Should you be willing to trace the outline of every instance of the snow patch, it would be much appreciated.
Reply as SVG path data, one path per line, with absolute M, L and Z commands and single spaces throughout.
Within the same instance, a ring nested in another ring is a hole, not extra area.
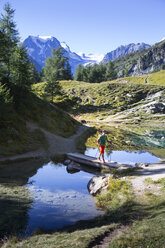
M 44 40 L 51 39 L 54 37 L 52 36 L 42 36 L 38 35 L 38 39 L 39 38 Z
M 103 60 L 104 56 L 104 54 L 95 54 L 91 53 L 86 55 L 85 53 L 80 52 L 78 53 L 77 53 L 82 59 L 86 61 L 86 63 L 99 63 Z
M 63 47 L 67 52 L 71 52 L 69 46 L 64 42 L 62 42 L 60 43 L 61 47 Z

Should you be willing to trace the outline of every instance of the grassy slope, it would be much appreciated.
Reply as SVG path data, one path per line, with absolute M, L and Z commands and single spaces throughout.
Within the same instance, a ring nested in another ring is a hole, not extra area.
M 59 107 L 52 106 L 48 103 L 31 94 L 21 107 L 18 113 L 12 107 L 7 105 L 4 113 L 1 113 L 1 124 L 0 122 L 1 127 L 0 148 L 0 156 L 17 154 L 37 149 L 42 145 L 46 147 L 47 143 L 43 134 L 39 129 L 32 131 L 27 130 L 26 125 L 26 121 L 36 122 L 40 126 L 51 132 L 64 137 L 68 137 L 74 133 L 76 129 L 77 125 L 76 121 L 70 117 L 67 113 L 58 108 Z
M 125 78 L 129 83 L 144 84 L 155 85 L 165 86 L 165 70 L 161 71 L 150 74 L 140 75 L 142 76 L 131 77 Z
M 60 84 L 64 95 L 59 95 L 54 98 L 54 100 L 58 106 L 62 108 L 75 115 L 81 115 L 82 119 L 89 120 L 106 119 L 104 118 L 117 113 L 143 103 L 140 101 L 150 94 L 155 93 L 161 90 L 164 90 L 164 96 L 165 94 L 165 71 L 155 73 L 136 77 L 121 78 L 113 81 L 107 82 L 103 82 L 99 84 L 94 84 L 82 82 L 72 81 L 61 81 Z M 44 91 L 45 83 L 41 83 L 34 85 L 34 91 L 39 97 L 44 97 Z
M 163 191 L 159 193 L 159 195 L 148 193 L 142 198 L 143 203 L 141 203 L 143 210 L 144 219 L 140 221 L 135 221 L 131 227 L 131 229 L 127 232 L 123 234 L 119 237 L 116 237 L 110 245 L 109 243 L 109 248 L 125 248 L 129 247 L 150 248 L 164 248 L 165 246 L 165 213 L 164 209 L 165 205 L 164 197 L 165 193 L 164 188 L 164 184 L 163 187 Z

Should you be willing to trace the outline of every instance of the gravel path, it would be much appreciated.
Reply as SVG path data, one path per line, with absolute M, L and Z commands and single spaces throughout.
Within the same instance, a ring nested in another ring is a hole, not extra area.
M 73 135 L 68 138 L 64 138 L 60 136 L 54 134 L 42 128 L 41 128 L 36 124 L 31 122 L 27 122 L 27 128 L 32 131 L 32 130 L 39 129 L 43 132 L 48 142 L 49 146 L 50 147 L 46 150 L 43 148 L 41 148 L 35 151 L 33 151 L 18 155 L 6 157 L 0 159 L 0 162 L 8 161 L 12 161 L 20 159 L 40 158 L 41 157 L 50 157 L 55 154 L 62 154 L 70 152 L 77 152 L 75 139 L 83 134 L 88 128 L 87 126 L 79 126 L 77 132 Z
M 160 161 L 160 162 L 152 164 L 147 164 L 147 168 L 145 165 L 143 168 L 142 167 L 138 176 L 130 180 L 132 184 L 135 194 L 139 194 L 137 195 L 143 194 L 147 191 L 151 191 L 151 192 L 155 193 L 160 190 L 160 185 L 158 184 L 151 184 L 147 185 L 145 182 L 145 179 L 151 178 L 154 181 L 159 180 L 157 179 L 165 178 L 165 161 Z

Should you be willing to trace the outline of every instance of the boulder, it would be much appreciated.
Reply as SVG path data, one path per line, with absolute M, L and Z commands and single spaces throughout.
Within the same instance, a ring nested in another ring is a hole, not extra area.
M 147 167 L 150 165 L 147 163 L 135 163 L 135 167 L 141 168 L 140 167 L 142 168 Z
M 64 165 L 69 165 L 71 162 L 71 160 L 67 159 L 69 160 L 65 160 L 64 163 L 63 161 Z
M 89 192 L 91 195 L 95 195 L 100 192 L 100 190 L 108 184 L 107 176 L 94 176 L 88 183 L 87 187 Z
M 153 113 L 151 114 L 160 113 L 165 113 L 165 104 L 157 102 L 155 103 L 150 104 L 152 105 L 147 106 L 146 111 L 148 113 Z
M 81 168 L 80 164 L 77 163 L 73 161 L 71 163 L 67 165 L 67 172 L 72 174 L 75 173 L 79 172 Z

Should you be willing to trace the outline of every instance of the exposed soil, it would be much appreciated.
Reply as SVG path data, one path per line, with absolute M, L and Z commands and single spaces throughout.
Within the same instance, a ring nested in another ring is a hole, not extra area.
M 134 192 L 137 195 L 142 195 L 147 191 L 155 194 L 159 194 L 158 193 L 161 187 L 159 184 L 151 184 L 147 185 L 145 181 L 145 179 L 151 178 L 154 181 L 159 180 L 157 179 L 165 178 L 165 161 L 160 161 L 160 162 L 152 164 L 145 164 L 148 165 L 143 167 L 145 168 L 142 168 L 138 176 L 130 180 L 132 184 Z
M 49 146 L 47 150 L 46 150 L 43 148 L 41 148 L 35 151 L 28 152 L 26 153 L 13 156 L 3 157 L 5 158 L 0 158 L 0 162 L 8 161 L 12 161 L 17 160 L 35 158 L 46 157 L 50 157 L 55 154 L 64 154 L 70 152 L 75 152 L 77 151 L 76 146 L 76 138 L 82 135 L 88 128 L 87 126 L 79 126 L 76 133 L 68 138 L 64 138 L 60 136 L 54 134 L 40 127 L 36 124 L 31 122 L 27 122 L 27 128 L 32 131 L 36 129 L 40 129 L 44 134 L 46 139 L 47 139 Z
M 89 244 L 87 248 L 108 248 L 110 243 L 115 239 L 113 238 L 116 238 L 122 234 L 124 232 L 128 232 L 129 230 L 129 226 L 127 225 L 121 225 L 115 228 L 112 228 L 108 231 L 103 234 L 104 235 L 99 236 Z

